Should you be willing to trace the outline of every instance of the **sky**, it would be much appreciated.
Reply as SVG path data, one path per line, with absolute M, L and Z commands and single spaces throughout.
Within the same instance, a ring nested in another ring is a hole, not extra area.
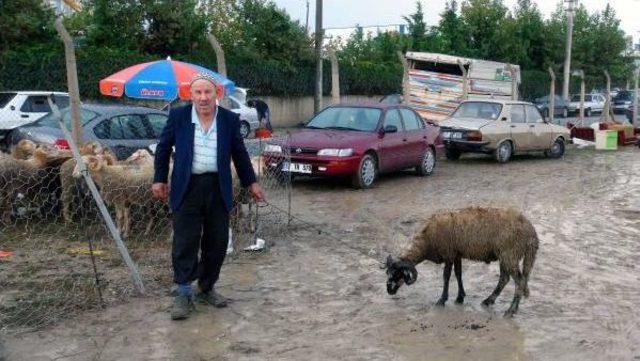
M 353 27 L 357 24 L 363 26 L 393 24 L 399 24 L 404 23 L 402 16 L 414 12 L 416 0 L 324 0 L 324 16 L 323 22 L 325 28 Z M 632 35 L 636 44 L 640 39 L 640 0 L 578 0 L 587 8 L 590 13 L 604 9 L 607 3 L 611 4 L 615 10 L 618 17 L 621 21 L 621 26 L 627 35 Z M 301 24 L 305 24 L 307 0 L 273 0 L 279 8 L 284 8 L 294 20 L 299 20 Z M 421 0 L 425 15 L 425 20 L 428 26 L 436 25 L 439 20 L 440 15 L 444 10 L 447 0 Z M 561 0 L 534 0 L 543 15 L 548 18 L 555 10 Z M 310 5 L 309 18 L 309 25 L 312 32 L 315 25 L 315 0 L 309 0 Z M 511 9 L 515 6 L 516 0 L 504 0 L 505 5 Z

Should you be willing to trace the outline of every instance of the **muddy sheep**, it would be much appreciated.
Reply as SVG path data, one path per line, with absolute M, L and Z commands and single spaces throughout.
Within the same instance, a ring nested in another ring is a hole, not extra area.
M 59 188 L 58 167 L 70 158 L 70 153 L 53 148 L 37 147 L 33 152 L 32 156 L 27 159 L 17 159 L 10 155 L 0 154 L 0 217 L 4 222 L 9 223 L 16 197 L 21 197 L 25 203 L 39 206 L 40 210 L 48 212 L 47 208 L 49 204 L 57 194 L 57 189 Z M 49 197 L 43 202 L 44 196 Z M 58 204 L 55 200 L 51 205 Z
M 129 237 L 131 229 L 131 206 L 147 206 L 149 202 L 155 202 L 151 193 L 151 187 L 153 180 L 153 164 L 146 164 L 141 166 L 133 164 L 110 164 L 100 157 L 96 156 L 84 156 L 83 159 L 93 179 L 100 191 L 101 196 L 106 203 L 113 206 L 116 212 L 116 223 L 121 234 L 125 238 Z M 148 219 L 147 228 L 145 234 L 149 234 L 151 226 L 153 225 L 153 219 Z M 79 167 L 75 167 L 73 174 L 76 178 L 80 177 Z
M 465 295 L 462 279 L 461 258 L 489 263 L 497 260 L 500 264 L 500 275 L 498 283 L 492 294 L 483 301 L 483 305 L 488 306 L 493 305 L 511 276 L 515 283 L 515 294 L 509 309 L 505 312 L 505 316 L 511 316 L 517 312 L 521 297 L 529 296 L 528 279 L 533 266 L 539 243 L 535 228 L 521 213 L 514 210 L 491 208 L 472 207 L 455 211 L 439 213 L 432 216 L 421 231 L 415 236 L 409 248 L 398 259 L 389 255 L 386 262 L 387 276 L 387 292 L 393 296 L 402 284 L 411 285 L 417 280 L 417 271 L 414 267 L 426 259 L 438 264 L 444 263 L 444 285 L 442 294 L 436 305 L 444 306 L 448 298 L 448 289 L 452 266 L 454 268 L 458 286 L 458 295 L 455 303 L 463 303 Z M 519 266 L 521 259 L 523 264 L 521 271 Z
M 61 199 L 63 220 L 67 223 L 71 222 L 73 218 L 73 214 L 72 210 L 75 208 L 82 212 L 83 207 L 74 207 L 75 202 L 82 198 L 81 193 L 82 187 L 77 184 L 78 180 L 73 176 L 73 172 L 76 165 L 75 159 L 70 159 L 60 166 Z M 91 141 L 83 144 L 79 149 L 80 155 L 93 155 L 100 156 L 109 164 L 115 164 L 117 161 L 112 152 L 98 143 Z
M 37 144 L 30 140 L 24 139 L 19 141 L 17 145 L 11 150 L 11 154 L 14 159 L 22 160 L 26 160 L 32 157 L 37 147 Z

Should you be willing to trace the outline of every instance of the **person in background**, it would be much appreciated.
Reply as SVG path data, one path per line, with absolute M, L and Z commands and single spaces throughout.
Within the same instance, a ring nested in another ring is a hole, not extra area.
M 247 102 L 247 106 L 257 109 L 258 116 L 261 126 L 265 128 L 270 131 L 273 131 L 270 121 L 270 114 L 268 105 L 264 101 L 257 99 L 252 99 Z

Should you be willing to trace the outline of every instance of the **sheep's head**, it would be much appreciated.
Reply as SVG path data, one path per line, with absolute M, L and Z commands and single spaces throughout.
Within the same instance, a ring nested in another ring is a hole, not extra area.
M 83 155 L 95 155 L 102 154 L 105 150 L 101 144 L 95 141 L 91 141 L 84 144 L 80 147 L 80 153 Z
M 23 139 L 18 142 L 15 148 L 12 153 L 15 159 L 22 159 L 24 160 L 28 158 L 33 155 L 37 146 L 32 140 Z
M 386 261 L 386 272 L 388 276 L 387 285 L 387 291 L 390 295 L 394 295 L 403 284 L 412 285 L 417 279 L 417 271 L 415 267 L 412 263 L 398 259 L 394 259 L 390 254 Z
M 103 166 L 103 160 L 98 156 L 90 155 L 82 156 L 82 160 L 86 165 L 87 169 L 91 172 L 98 172 Z M 80 165 L 76 164 L 73 171 L 73 177 L 78 178 L 82 176 L 80 169 Z
M 154 158 L 148 150 L 144 149 L 140 149 L 136 151 L 129 157 L 124 161 L 127 164 L 138 164 L 136 165 L 152 164 L 154 159 Z

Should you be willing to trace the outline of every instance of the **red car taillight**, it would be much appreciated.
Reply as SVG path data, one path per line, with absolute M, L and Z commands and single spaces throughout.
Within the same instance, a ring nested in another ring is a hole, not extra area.
M 68 141 L 65 139 L 56 139 L 54 143 L 55 146 L 61 149 L 70 149 L 70 147 Z
M 466 133 L 466 140 L 471 141 L 482 141 L 482 133 L 479 131 L 470 131 Z

